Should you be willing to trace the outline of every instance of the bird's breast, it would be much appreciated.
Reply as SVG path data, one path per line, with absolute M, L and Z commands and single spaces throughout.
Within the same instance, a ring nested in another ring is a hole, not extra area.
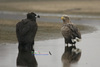
M 61 32 L 64 33 L 68 33 L 70 31 L 68 27 L 64 26 L 61 28 Z

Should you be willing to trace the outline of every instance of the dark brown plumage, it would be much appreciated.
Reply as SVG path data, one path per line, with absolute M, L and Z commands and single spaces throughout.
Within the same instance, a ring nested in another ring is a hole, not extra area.
M 62 34 L 65 40 L 65 45 L 66 43 L 68 47 L 68 43 L 69 44 L 75 45 L 77 41 L 78 42 L 79 42 L 81 38 L 81 35 L 77 27 L 72 23 L 71 22 L 68 16 L 66 15 L 62 16 L 61 18 L 63 21 L 63 25 L 61 29 Z
M 26 50 L 30 51 L 28 50 L 33 50 L 34 40 L 37 30 L 38 27 L 36 21 L 36 17 L 37 15 L 34 13 L 32 12 L 27 14 L 27 18 L 25 19 L 24 19 L 16 24 L 16 33 L 19 44 L 19 51 L 28 51 Z M 40 16 L 38 16 L 38 17 L 39 17 Z
M 38 65 L 37 61 L 34 54 L 33 56 L 32 53 L 27 51 L 28 52 L 19 52 L 18 55 L 16 63 L 17 66 L 15 67 L 38 67 Z

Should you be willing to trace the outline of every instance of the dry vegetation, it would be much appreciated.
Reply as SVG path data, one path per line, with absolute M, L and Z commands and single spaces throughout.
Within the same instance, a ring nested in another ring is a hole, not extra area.
M 95 1 L 96 0 L 90 1 L 91 0 L 87 1 L 83 1 L 85 0 L 79 1 L 80 0 L 76 1 L 35 1 L 29 2 L 31 1 L 27 2 L 1 2 L 0 5 L 0 10 L 4 10 L 15 11 L 29 11 L 44 12 L 51 12 L 66 13 L 72 13 L 75 14 L 73 13 L 77 14 L 76 13 L 80 14 L 78 13 L 91 14 L 100 14 L 100 1 L 99 0 Z

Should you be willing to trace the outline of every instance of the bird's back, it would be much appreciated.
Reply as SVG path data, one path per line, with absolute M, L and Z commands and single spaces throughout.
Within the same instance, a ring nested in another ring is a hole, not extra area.
M 16 24 L 16 31 L 17 37 L 19 41 L 28 42 L 29 41 L 33 41 L 36 33 L 37 31 L 37 23 L 28 19 L 25 19 L 21 21 Z

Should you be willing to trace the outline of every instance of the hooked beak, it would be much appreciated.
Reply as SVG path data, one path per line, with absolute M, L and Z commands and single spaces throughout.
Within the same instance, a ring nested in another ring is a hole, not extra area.
M 62 16 L 61 19 L 62 20 L 66 19 Z
M 40 16 L 38 15 L 34 16 L 37 18 L 40 18 Z

